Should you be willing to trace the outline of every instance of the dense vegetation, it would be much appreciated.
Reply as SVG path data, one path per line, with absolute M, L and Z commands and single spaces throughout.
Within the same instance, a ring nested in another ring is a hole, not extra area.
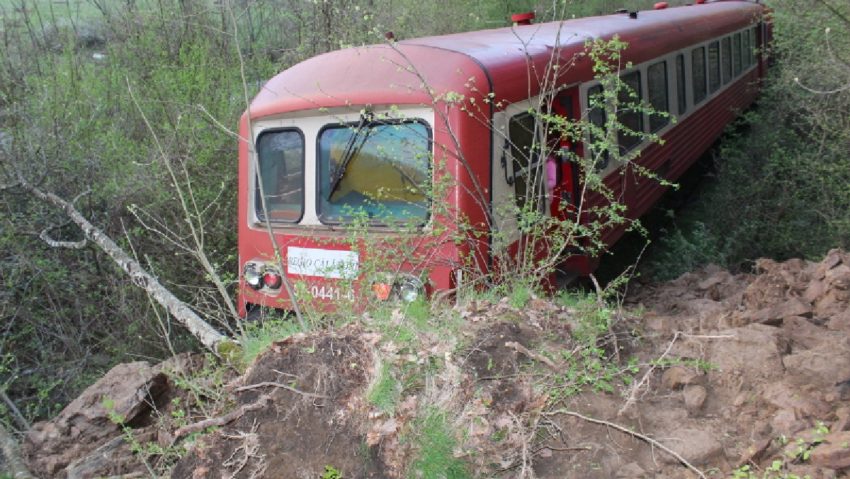
M 299 2 L 174 0 L 133 2 L 0 0 L 3 45 L 0 51 L 0 141 L 4 181 L 13 179 L 15 169 L 43 188 L 75 202 L 86 216 L 129 250 L 159 278 L 213 322 L 232 327 L 227 308 L 197 261 L 201 251 L 192 238 L 192 228 L 205 231 L 202 252 L 230 289 L 235 275 L 235 141 L 230 130 L 261 81 L 299 60 L 346 45 L 377 42 L 388 29 L 400 38 L 506 25 L 506 14 L 536 7 L 540 19 L 570 17 L 610 11 L 621 6 L 645 7 L 653 2 L 575 1 L 546 2 L 482 0 L 474 4 L 396 0 Z M 668 274 L 709 261 L 735 265 L 758 256 L 818 256 L 831 247 L 847 246 L 850 223 L 850 128 L 846 113 L 850 107 L 849 8 L 836 2 L 804 7 L 790 0 L 776 0 L 776 66 L 760 105 L 722 146 L 716 180 L 694 213 L 686 216 L 675 233 L 662 241 L 662 256 L 655 262 Z M 39 236 L 71 241 L 81 237 L 60 213 L 15 188 L 3 188 L 0 239 L 0 319 L 0 388 L 4 421 L 20 429 L 7 410 L 16 403 L 27 422 L 50 416 L 108 366 L 132 358 L 160 357 L 195 346 L 91 244 L 80 249 L 50 248 Z M 188 221 L 178 204 L 178 193 L 192 191 Z
M 671 278 L 702 264 L 713 263 L 746 270 L 751 260 L 762 256 L 783 259 L 798 257 L 815 259 L 831 248 L 850 248 L 850 123 L 850 10 L 846 2 L 774 0 L 771 4 L 775 9 L 775 39 L 772 50 L 775 64 L 757 107 L 747 113 L 722 141 L 715 156 L 714 177 L 701 188 L 698 202 L 674 220 L 674 226 L 653 251 L 653 271 L 662 278 Z

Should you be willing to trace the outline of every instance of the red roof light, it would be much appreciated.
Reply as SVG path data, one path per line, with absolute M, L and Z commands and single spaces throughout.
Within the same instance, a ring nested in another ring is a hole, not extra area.
M 531 25 L 535 17 L 535 12 L 526 12 L 524 13 L 520 13 L 511 15 L 511 20 L 514 24 L 519 25 Z

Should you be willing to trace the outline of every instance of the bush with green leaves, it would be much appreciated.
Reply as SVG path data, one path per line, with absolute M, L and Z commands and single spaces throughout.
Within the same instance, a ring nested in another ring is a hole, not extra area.
M 650 258 L 654 270 L 663 273 L 662 280 L 685 271 L 679 264 L 692 268 L 711 262 L 734 268 L 744 267 L 756 257 L 769 257 L 780 260 L 796 257 L 819 258 L 833 247 L 850 247 L 850 144 L 850 125 L 846 112 L 850 110 L 850 56 L 850 7 L 845 3 L 830 4 L 823 2 L 804 4 L 790 0 L 775 0 L 769 3 L 774 9 L 775 38 L 770 53 L 775 64 L 767 72 L 767 79 L 756 107 L 730 128 L 720 143 L 715 175 L 700 191 L 700 199 L 693 207 L 679 213 L 677 229 L 660 241 Z

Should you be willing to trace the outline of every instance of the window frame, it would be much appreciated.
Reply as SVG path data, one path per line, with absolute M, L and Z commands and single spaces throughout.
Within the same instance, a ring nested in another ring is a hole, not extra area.
M 687 66 L 684 53 L 678 53 L 675 54 L 676 72 L 676 83 L 677 111 L 679 116 L 681 116 L 688 112 L 687 89 Z
M 301 208 L 297 219 L 293 220 L 267 220 L 264 216 L 262 209 L 262 201 L 260 197 L 261 193 L 259 185 L 261 180 L 260 173 L 257 168 L 262 169 L 260 154 L 258 147 L 253 154 L 256 155 L 256 165 L 250 166 L 253 173 L 252 177 L 254 194 L 252 196 L 253 207 L 252 210 L 255 222 L 263 224 L 280 225 L 294 225 L 300 223 L 304 217 L 306 209 L 306 140 L 305 135 L 301 128 L 291 126 L 289 127 L 274 127 L 265 129 L 259 132 L 254 139 L 254 145 L 258 145 L 262 137 L 267 134 L 286 132 L 293 132 L 297 133 L 301 141 L 301 189 L 300 200 Z
M 347 121 L 349 122 L 330 123 L 322 125 L 315 134 L 315 166 L 314 170 L 315 182 L 314 209 L 316 217 L 321 225 L 328 226 L 351 225 L 350 217 L 342 215 L 338 216 L 339 220 L 330 220 L 322 214 L 321 204 L 322 200 L 320 155 L 321 151 L 321 141 L 322 135 L 326 130 L 344 127 L 355 128 L 359 125 L 359 121 Z M 428 153 L 431 158 L 429 165 L 429 174 L 433 188 L 433 174 L 434 170 L 433 157 L 434 153 L 433 146 L 434 140 L 433 129 L 426 119 L 415 117 L 410 118 L 392 118 L 375 120 L 368 122 L 364 126 L 387 124 L 419 123 L 423 125 L 427 132 Z M 433 198 L 429 197 L 428 202 L 427 212 L 422 222 L 415 225 L 420 228 L 426 226 L 431 220 L 433 212 Z M 404 219 L 394 223 L 374 221 L 370 218 L 369 227 L 391 227 L 400 223 L 404 223 Z
M 743 66 L 742 49 L 742 42 L 741 33 L 737 31 L 732 37 L 732 54 L 733 74 L 733 78 L 738 78 L 744 70 Z
M 691 60 L 692 92 L 693 105 L 698 105 L 705 101 L 709 96 L 707 77 L 707 73 L 706 50 L 705 45 L 700 45 L 690 49 L 691 53 Z M 695 53 L 700 50 L 701 56 L 702 69 L 701 88 L 701 96 L 697 96 L 699 91 L 697 87 L 697 83 L 696 66 L 694 62 L 696 57 Z
M 668 115 L 670 114 L 670 88 L 668 63 L 666 57 L 646 66 L 646 86 L 647 90 L 646 99 L 650 106 L 657 111 L 661 111 L 667 115 L 662 116 L 660 115 L 650 115 L 647 124 L 650 133 L 655 133 L 661 130 L 670 123 L 670 119 Z M 649 71 L 660 65 L 663 69 L 663 75 L 658 78 L 663 78 L 663 98 L 664 102 L 663 109 L 659 110 L 657 105 L 653 104 L 652 76 Z M 660 124 L 653 126 L 654 120 Z
M 636 68 L 620 74 L 619 79 L 620 82 L 626 83 L 625 78 L 637 74 L 638 86 L 632 89 L 637 93 L 638 97 L 635 101 L 639 104 L 644 101 L 645 95 L 643 90 L 644 86 L 643 75 L 644 68 Z M 633 137 L 630 135 L 622 135 L 622 130 L 617 132 L 617 144 L 620 149 L 621 154 L 629 152 L 640 146 L 644 140 L 639 137 Z M 632 131 L 638 131 L 645 134 L 647 126 L 644 117 L 644 111 L 635 112 L 630 109 L 624 113 L 618 106 L 625 102 L 618 95 L 617 122 L 623 126 L 623 117 L 627 115 L 635 115 L 639 123 L 638 128 L 632 129 Z M 630 139 L 628 145 L 624 147 L 623 142 L 623 138 Z M 632 139 L 637 142 L 631 143 Z
M 722 83 L 724 86 L 729 84 L 734 78 L 733 72 L 732 51 L 732 43 L 731 36 L 724 36 L 721 40 L 721 58 L 720 62 L 721 66 L 721 73 Z
M 751 23 L 743 27 L 669 52 L 639 64 L 621 74 L 621 76 L 637 71 L 647 75 L 649 67 L 665 60 L 668 64 L 667 70 L 668 94 L 668 109 L 677 108 L 678 114 L 676 118 L 680 121 L 695 113 L 703 106 L 725 92 L 731 81 L 736 81 L 757 67 L 757 58 L 749 65 L 742 65 L 740 74 L 723 81 L 723 42 L 725 38 L 729 42 L 731 55 L 732 37 L 737 33 L 743 35 L 747 32 L 753 34 L 759 31 L 760 23 Z M 695 92 L 688 90 L 694 90 L 693 59 L 693 50 L 702 50 L 703 70 L 705 82 L 705 96 L 695 103 Z M 580 90 L 580 101 L 590 115 L 590 99 L 601 83 L 595 81 L 582 82 Z M 712 76 L 709 52 L 711 48 L 716 48 L 717 56 L 714 74 L 716 83 L 712 89 Z M 684 92 L 679 91 L 678 67 L 680 61 L 684 70 Z M 648 76 L 646 81 L 641 81 L 641 99 L 648 99 Z M 642 131 L 647 134 L 649 126 L 649 116 L 645 113 L 642 122 Z M 652 133 L 663 132 L 674 125 L 672 121 Z M 607 118 L 607 111 L 601 110 L 599 119 L 604 122 Z M 637 147 L 643 147 L 645 142 L 640 142 Z M 589 152 L 585 151 L 585 157 L 588 158 Z M 730 57 L 729 67 L 733 66 Z M 677 95 L 674 102 L 672 95 Z M 608 161 L 608 167 L 613 165 Z M 684 101 L 680 100 L 684 95 Z

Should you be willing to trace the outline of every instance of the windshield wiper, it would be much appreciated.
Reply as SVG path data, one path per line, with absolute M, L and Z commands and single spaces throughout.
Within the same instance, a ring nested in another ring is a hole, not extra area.
M 331 187 L 327 197 L 329 202 L 332 196 L 338 189 L 342 179 L 344 177 L 350 162 L 363 146 L 371 133 L 371 129 L 367 130 L 360 143 L 356 145 L 358 137 L 360 137 L 364 127 L 369 123 L 371 115 L 367 113 L 362 115 L 359 122 L 354 132 L 348 141 L 341 160 L 340 165 L 331 183 Z

